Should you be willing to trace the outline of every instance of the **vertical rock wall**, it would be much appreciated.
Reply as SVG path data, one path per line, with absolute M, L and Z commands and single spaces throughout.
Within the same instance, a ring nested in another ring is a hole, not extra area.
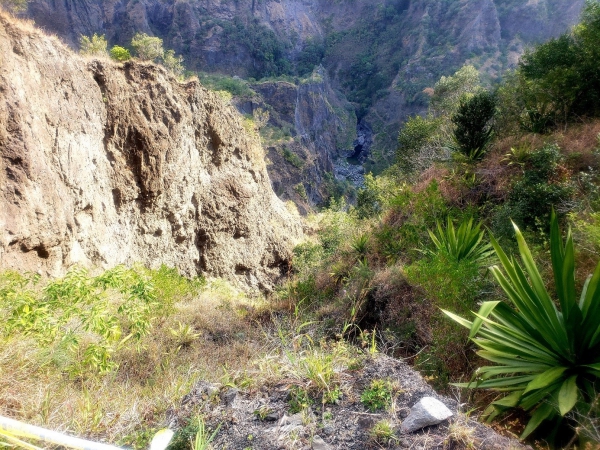
M 181 85 L 161 67 L 138 63 L 116 64 L 106 60 L 87 60 L 73 54 L 59 42 L 4 16 L 0 16 L 0 268 L 16 268 L 58 275 L 72 264 L 107 266 L 140 262 L 153 267 L 163 263 L 178 267 L 185 275 L 204 274 L 225 277 L 247 286 L 266 290 L 286 266 L 294 242 L 301 233 L 300 223 L 273 194 L 258 141 L 244 130 L 238 114 L 217 96 L 193 81 Z

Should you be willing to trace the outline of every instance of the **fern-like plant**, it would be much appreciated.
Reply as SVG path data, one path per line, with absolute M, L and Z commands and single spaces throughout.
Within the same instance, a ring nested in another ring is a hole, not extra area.
M 478 264 L 487 264 L 494 253 L 493 249 L 489 243 L 481 243 L 485 233 L 481 228 L 481 223 L 474 224 L 473 219 L 463 220 L 456 231 L 452 218 L 448 217 L 445 230 L 442 226 L 440 222 L 437 222 L 437 234 L 428 229 L 430 237 L 434 244 L 438 253 L 443 253 L 449 257 L 457 261 L 468 260 Z
M 519 228 L 515 226 L 522 266 L 513 257 L 509 258 L 493 238 L 491 240 L 504 271 L 495 266 L 490 269 L 513 306 L 501 301 L 485 302 L 472 322 L 447 311 L 443 312 L 460 324 L 470 329 L 470 337 L 480 349 L 478 355 L 496 365 L 479 367 L 475 382 L 460 385 L 464 387 L 489 388 L 506 394 L 503 398 L 492 403 L 486 412 L 490 420 L 506 409 L 518 407 L 533 413 L 522 435 L 524 439 L 545 420 L 563 416 L 571 411 L 579 401 L 590 402 L 600 377 L 600 263 L 584 285 L 580 296 L 576 293 L 574 247 L 570 229 L 563 244 L 556 215 L 552 212 L 550 244 L 556 296 L 554 300 L 548 291 Z

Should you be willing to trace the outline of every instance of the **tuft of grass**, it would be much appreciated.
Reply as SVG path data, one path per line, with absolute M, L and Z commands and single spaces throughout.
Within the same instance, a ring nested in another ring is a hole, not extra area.
M 448 435 L 447 439 L 449 443 L 457 444 L 466 449 L 471 449 L 475 448 L 475 441 L 474 437 L 475 429 L 469 426 L 462 420 L 457 420 L 450 423 L 448 430 Z
M 390 421 L 386 420 L 381 420 L 374 425 L 371 429 L 369 433 L 371 439 L 378 444 L 386 446 L 397 440 L 397 438 L 395 435 L 393 427 Z

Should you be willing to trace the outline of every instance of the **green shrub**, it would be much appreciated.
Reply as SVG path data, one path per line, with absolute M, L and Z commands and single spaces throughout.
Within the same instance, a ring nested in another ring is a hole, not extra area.
M 305 409 L 310 407 L 314 403 L 310 396 L 306 390 L 298 386 L 292 386 L 289 392 L 289 401 L 288 401 L 290 413 L 294 414 L 299 412 Z
M 423 298 L 422 302 L 430 306 L 432 310 L 426 309 L 413 318 L 418 330 L 429 330 L 427 346 L 416 358 L 415 363 L 419 370 L 428 375 L 437 388 L 444 389 L 452 378 L 460 376 L 469 371 L 471 362 L 465 349 L 468 344 L 468 333 L 455 324 L 448 322 L 438 308 L 460 311 L 466 315 L 473 309 L 484 292 L 489 292 L 489 282 L 484 276 L 479 266 L 468 260 L 457 261 L 449 258 L 444 253 L 424 258 L 405 268 L 405 273 L 407 280 Z
M 87 36 L 81 35 L 80 38 L 80 53 L 84 55 L 93 56 L 105 56 L 107 53 L 107 42 L 104 35 L 99 35 L 95 33 L 91 38 Z
M 542 226 L 546 232 L 546 224 L 550 223 L 551 208 L 564 205 L 572 196 L 574 190 L 569 183 L 559 178 L 560 166 L 563 158 L 558 146 L 554 144 L 549 144 L 538 150 L 530 152 L 524 164 L 524 171 L 522 177 L 515 182 L 511 189 L 505 204 L 497 208 L 493 221 L 495 232 L 502 236 L 508 236 L 511 232 L 510 220 L 515 221 L 521 228 L 534 230 Z M 566 209 L 562 207 L 561 212 Z
M 492 137 L 493 128 L 492 123 L 495 114 L 496 104 L 495 97 L 487 91 L 483 91 L 472 96 L 461 100 L 458 110 L 452 117 L 452 121 L 456 127 L 453 134 L 456 149 L 470 160 L 480 160 L 485 154 L 486 148 Z
M 369 411 L 374 412 L 378 410 L 385 409 L 391 405 L 392 399 L 392 386 L 388 380 L 377 379 L 372 381 L 368 388 L 363 391 L 361 395 L 361 402 Z
M 398 135 L 398 148 L 396 152 L 396 163 L 401 172 L 405 174 L 410 174 L 420 167 L 418 162 L 419 153 L 424 147 L 430 144 L 436 139 L 441 122 L 441 120 L 437 119 L 430 115 L 425 118 L 420 116 L 412 116 L 404 123 Z
M 233 77 L 217 74 L 209 74 L 201 72 L 197 74 L 202 84 L 209 89 L 216 91 L 224 91 L 228 92 L 235 97 L 251 97 L 256 93 L 249 87 L 247 82 L 237 77 Z
M 419 249 L 428 238 L 428 229 L 433 228 L 438 220 L 448 215 L 450 211 L 439 190 L 438 183 L 434 181 L 422 191 L 416 193 L 406 186 L 388 201 L 390 206 L 384 224 L 373 233 L 377 246 L 378 251 L 390 261 L 395 261 L 400 258 L 411 260 L 421 255 Z
M 291 151 L 285 146 L 283 148 L 283 156 L 286 161 L 295 167 L 299 169 L 301 169 L 304 167 L 305 163 L 297 154 Z
M 556 215 L 552 213 L 550 245 L 556 302 L 551 296 L 537 268 L 530 251 L 519 229 L 514 225 L 523 267 L 513 258 L 509 258 L 492 237 L 492 243 L 506 274 L 495 265 L 491 271 L 514 307 L 500 301 L 483 303 L 475 319 L 470 321 L 447 311 L 443 311 L 453 320 L 470 330 L 470 337 L 480 349 L 479 356 L 495 364 L 478 368 L 476 381 L 461 386 L 493 389 L 508 395 L 492 404 L 487 412 L 490 419 L 506 409 L 518 407 L 533 413 L 522 435 L 524 439 L 545 420 L 564 416 L 572 410 L 578 402 L 590 402 L 595 396 L 595 389 L 600 376 L 600 263 L 592 276 L 588 278 L 582 289 L 581 295 L 577 295 L 575 277 L 575 254 L 570 229 L 563 244 Z
M 365 177 L 365 183 L 364 187 L 360 188 L 357 193 L 356 212 L 359 219 L 362 219 L 372 217 L 381 213 L 383 209 L 383 196 L 381 190 L 372 174 L 367 174 Z
M 131 55 L 128 49 L 127 49 L 116 45 L 111 48 L 110 53 L 110 57 L 115 60 L 121 62 L 127 61 L 131 59 Z
M 152 61 L 163 56 L 164 52 L 162 39 L 150 36 L 145 33 L 136 33 L 131 42 L 131 46 L 135 51 L 136 55 L 142 60 L 147 61 Z
M 163 65 L 168 69 L 175 75 L 179 77 L 183 75 L 185 69 L 182 63 L 184 59 L 181 55 L 176 56 L 174 50 L 166 50 L 162 56 Z

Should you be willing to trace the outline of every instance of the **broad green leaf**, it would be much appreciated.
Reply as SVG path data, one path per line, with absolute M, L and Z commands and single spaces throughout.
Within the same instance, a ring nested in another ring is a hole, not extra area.
M 575 375 L 569 378 L 563 383 L 558 395 L 558 402 L 560 413 L 563 416 L 569 412 L 575 405 L 577 401 L 579 389 L 576 384 L 577 376 Z
M 478 332 L 483 322 L 482 318 L 487 318 L 489 315 L 495 308 L 501 302 L 497 301 L 493 301 L 491 302 L 484 302 L 481 306 L 476 318 L 473 322 L 469 336 L 472 339 Z
M 554 408 L 548 403 L 542 403 L 536 410 L 532 416 L 520 438 L 523 439 L 527 438 L 543 421 L 551 416 L 554 412 Z
M 556 367 L 548 370 L 535 377 L 528 385 L 524 393 L 534 390 L 546 388 L 554 383 L 563 376 L 564 372 L 568 369 L 565 367 Z
M 448 311 L 442 309 L 441 311 L 446 315 L 456 322 L 465 327 L 471 329 L 473 323 L 455 314 Z
M 514 407 L 518 406 L 520 400 L 523 393 L 523 391 L 515 391 L 515 392 L 497 401 L 495 401 L 491 404 L 498 406 L 505 407 Z

